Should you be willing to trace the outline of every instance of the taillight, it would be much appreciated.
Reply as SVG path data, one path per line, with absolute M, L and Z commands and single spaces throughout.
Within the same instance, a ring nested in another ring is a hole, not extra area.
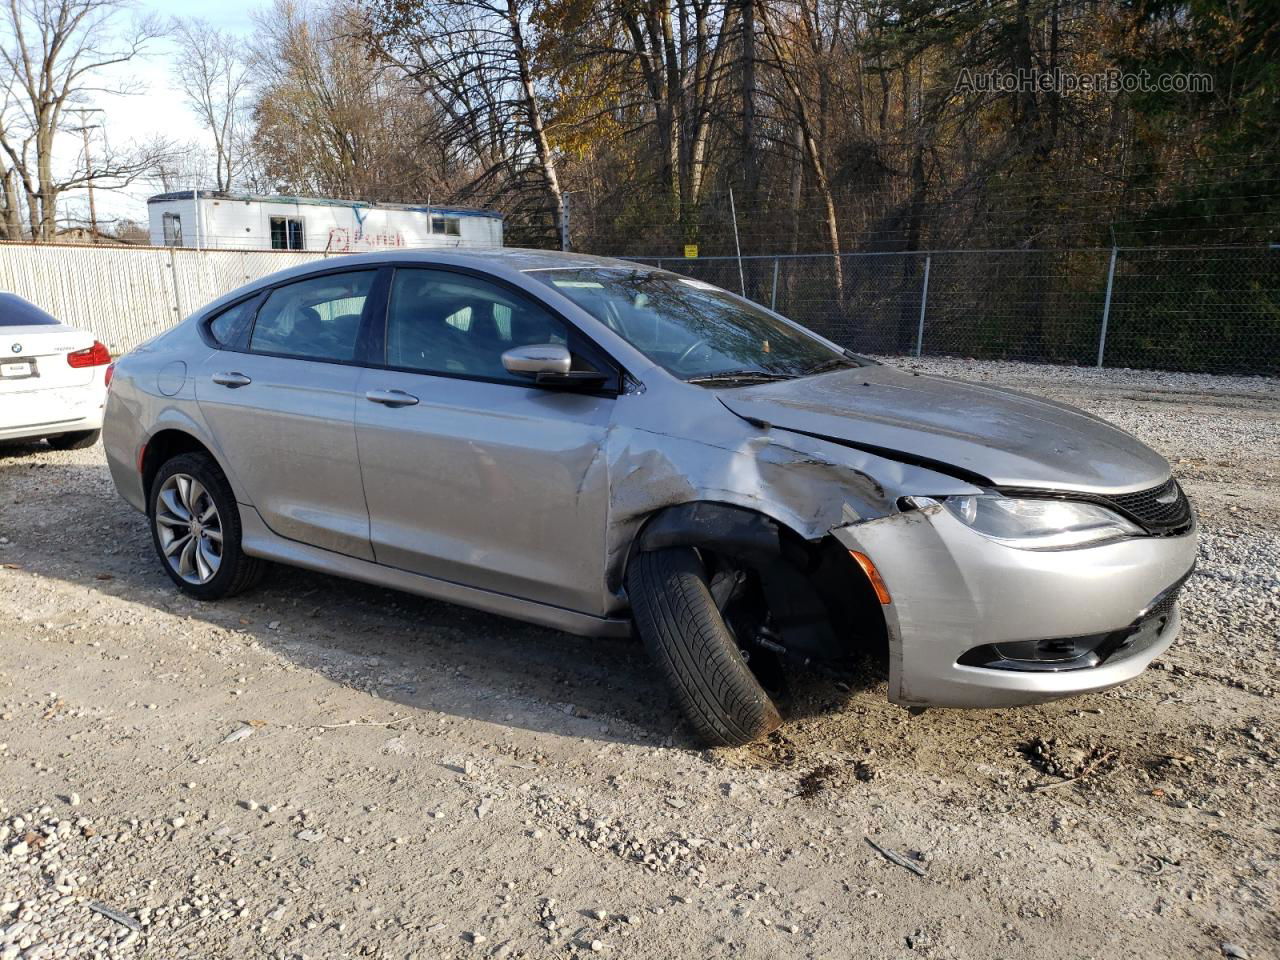
M 106 365 L 111 363 L 110 353 L 103 343 L 95 341 L 93 345 L 89 348 L 67 354 L 67 361 L 72 368 L 80 368 Z
M 109 387 L 112 381 L 114 373 L 114 362 L 107 367 L 107 368 L 104 374 L 104 386 Z

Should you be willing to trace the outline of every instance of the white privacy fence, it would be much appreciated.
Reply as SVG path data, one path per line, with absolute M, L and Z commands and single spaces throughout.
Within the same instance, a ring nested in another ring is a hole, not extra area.
M 0 243 L 0 290 L 17 293 L 67 324 L 90 331 L 115 354 L 123 353 L 166 329 L 210 301 L 264 275 L 326 257 L 324 253 L 259 250 L 197 250 L 180 248 Z

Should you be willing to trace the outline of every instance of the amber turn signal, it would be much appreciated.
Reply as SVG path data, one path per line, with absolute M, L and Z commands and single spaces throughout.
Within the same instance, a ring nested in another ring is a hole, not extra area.
M 849 550 L 850 554 L 867 577 L 874 590 L 879 602 L 883 605 L 891 604 L 891 598 L 888 588 L 876 567 L 869 557 L 857 551 Z

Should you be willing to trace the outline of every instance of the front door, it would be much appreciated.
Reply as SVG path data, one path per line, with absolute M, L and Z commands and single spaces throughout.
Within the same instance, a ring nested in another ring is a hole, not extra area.
M 275 288 L 258 310 L 245 351 L 215 350 L 196 374 L 196 398 L 218 446 L 241 488 L 237 493 L 256 507 L 268 527 L 280 536 L 363 559 L 373 560 L 359 465 L 354 420 L 356 390 L 361 370 L 355 363 L 362 314 L 376 271 L 356 271 L 309 278 Z
M 607 514 L 608 478 L 604 447 L 614 404 L 611 396 L 541 390 L 503 368 L 500 354 L 515 345 L 554 342 L 572 344 L 576 334 L 536 301 L 481 277 L 437 269 L 405 268 L 396 270 L 389 294 L 386 333 L 386 369 L 367 369 L 357 389 L 356 424 L 372 542 L 377 562 L 450 581 L 594 614 L 604 612 L 604 526 Z

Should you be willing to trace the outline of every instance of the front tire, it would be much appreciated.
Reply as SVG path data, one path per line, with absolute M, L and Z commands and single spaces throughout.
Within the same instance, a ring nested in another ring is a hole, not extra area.
M 737 746 L 762 738 L 783 722 L 774 703 L 749 668 L 708 587 L 705 569 L 697 553 L 691 548 L 670 548 L 637 554 L 627 571 L 627 588 L 636 627 L 653 660 L 675 694 L 682 712 L 701 740 L 712 746 Z
M 212 457 L 202 453 L 185 453 L 171 459 L 161 466 L 150 487 L 148 512 L 155 549 L 165 571 L 182 592 L 197 599 L 209 601 L 236 595 L 259 582 L 265 570 L 265 561 L 245 554 L 241 547 L 241 527 L 237 503 L 226 478 Z
M 50 447 L 60 450 L 77 450 L 90 448 L 98 442 L 101 434 L 101 429 L 66 433 L 45 438 Z

